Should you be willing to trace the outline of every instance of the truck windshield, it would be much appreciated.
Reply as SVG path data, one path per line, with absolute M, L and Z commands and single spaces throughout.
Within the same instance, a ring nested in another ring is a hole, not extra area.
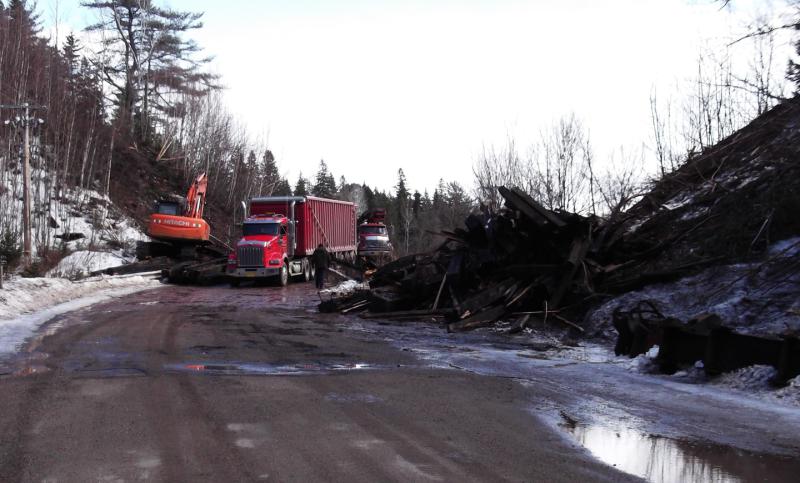
M 280 223 L 247 223 L 243 225 L 243 236 L 260 235 L 278 235 L 279 231 Z
M 363 234 L 386 235 L 386 228 L 378 226 L 362 226 L 358 231 Z

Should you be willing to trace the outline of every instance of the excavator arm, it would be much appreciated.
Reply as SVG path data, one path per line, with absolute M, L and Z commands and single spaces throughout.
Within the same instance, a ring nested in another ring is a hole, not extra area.
M 205 173 L 203 173 L 198 176 L 189 189 L 187 195 L 187 210 L 185 216 L 191 218 L 202 218 L 206 199 L 207 181 L 207 177 Z

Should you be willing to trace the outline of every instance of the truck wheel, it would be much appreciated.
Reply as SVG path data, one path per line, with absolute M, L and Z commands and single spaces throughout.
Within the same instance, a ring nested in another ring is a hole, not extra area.
M 232 278 L 228 280 L 231 288 L 238 288 L 240 284 L 240 280 L 236 278 Z
M 303 278 L 305 282 L 307 282 L 311 281 L 313 277 L 312 274 L 312 270 L 311 263 L 307 260 L 309 259 L 304 259 L 303 262 Z
M 279 285 L 284 287 L 288 285 L 289 281 L 289 273 L 288 266 L 286 262 L 284 262 L 280 270 L 278 277 L 278 281 Z

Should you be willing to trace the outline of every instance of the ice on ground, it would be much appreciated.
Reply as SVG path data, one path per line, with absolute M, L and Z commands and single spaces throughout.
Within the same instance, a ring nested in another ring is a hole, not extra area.
M 43 323 L 60 314 L 90 305 L 109 298 L 160 286 L 159 281 L 140 275 L 123 277 L 96 277 L 77 282 L 56 278 L 18 278 L 4 283 L 4 289 L 0 291 L 0 356 L 15 352 Z
M 777 375 L 776 369 L 771 366 L 763 365 L 754 365 L 726 373 L 719 376 L 713 380 L 712 384 L 728 388 L 752 391 L 771 389 L 769 381 Z
M 754 365 L 719 375 L 710 381 L 711 385 L 721 387 L 746 393 L 759 399 L 787 405 L 800 407 L 800 376 L 790 380 L 787 386 L 777 389 L 769 382 L 777 375 L 776 369 L 770 366 L 762 365 Z
M 321 294 L 329 295 L 336 298 L 347 296 L 357 291 L 369 289 L 369 284 L 365 282 L 359 282 L 355 280 L 346 280 L 337 285 L 320 291 Z
M 81 250 L 70 254 L 59 262 L 57 266 L 46 273 L 50 277 L 58 277 L 67 278 L 73 280 L 81 278 L 88 275 L 93 272 L 104 270 L 108 268 L 115 267 L 133 262 L 136 258 L 125 254 L 124 250 L 106 251 L 101 251 Z

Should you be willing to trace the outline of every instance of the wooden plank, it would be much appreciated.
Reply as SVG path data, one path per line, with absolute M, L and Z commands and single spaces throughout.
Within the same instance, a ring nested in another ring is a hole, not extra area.
M 529 314 L 525 314 L 513 324 L 508 333 L 510 334 L 514 334 L 522 332 L 525 328 L 527 323 L 530 319 L 531 315 Z
M 506 296 L 509 289 L 515 287 L 516 283 L 513 279 L 507 279 L 489 286 L 467 299 L 463 300 L 461 304 L 460 317 L 464 318 L 470 315 L 478 312 L 485 307 L 493 303 Z
M 372 312 L 361 314 L 360 317 L 366 319 L 392 318 L 399 317 L 443 316 L 452 314 L 452 309 L 440 309 L 438 310 L 411 310 L 405 311 L 383 312 Z
M 448 324 L 447 328 L 448 332 L 456 332 L 472 330 L 481 327 L 492 325 L 507 313 L 507 308 L 503 305 L 499 305 L 475 314 L 463 320 Z
M 571 247 L 570 254 L 564 266 L 563 273 L 559 281 L 549 302 L 553 308 L 557 308 L 560 304 L 570 285 L 574 279 L 578 269 L 580 267 L 589 247 L 589 241 L 584 237 L 574 239 Z
M 447 272 L 443 277 L 436 297 L 434 303 L 432 307 L 432 310 L 437 310 L 441 295 L 447 279 Z
M 354 310 L 367 308 L 365 307 L 371 303 L 367 300 L 363 300 L 349 307 L 342 310 L 341 313 L 344 314 L 348 313 Z
M 562 220 L 553 212 L 545 208 L 528 195 L 517 188 L 508 189 L 504 187 L 497 188 L 501 195 L 505 198 L 506 202 L 510 204 L 539 226 L 546 226 L 548 223 L 557 228 L 563 228 L 567 224 Z

